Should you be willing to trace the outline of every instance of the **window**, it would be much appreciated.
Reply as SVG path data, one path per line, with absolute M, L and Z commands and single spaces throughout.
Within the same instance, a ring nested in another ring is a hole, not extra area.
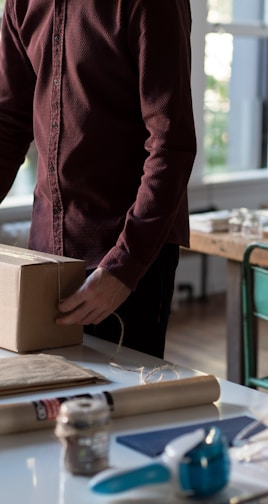
M 199 164 L 198 171 L 200 180 L 203 175 L 222 173 L 267 169 L 268 129 L 268 0 L 191 0 L 193 19 L 193 87 L 194 101 L 199 114 L 196 124 L 198 131 Z M 195 71 L 194 64 L 201 57 L 203 62 L 203 67 L 198 76 Z M 203 97 L 198 87 L 203 87 Z M 203 69 L 204 75 L 203 83 L 201 75 Z M 203 8 L 206 12 L 199 16 Z

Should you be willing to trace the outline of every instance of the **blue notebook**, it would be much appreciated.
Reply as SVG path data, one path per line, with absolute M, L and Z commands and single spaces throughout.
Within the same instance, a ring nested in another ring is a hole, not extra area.
M 198 428 L 210 428 L 214 426 L 220 428 L 222 432 L 225 436 L 230 447 L 234 438 L 243 428 L 252 423 L 254 419 L 247 416 L 240 416 L 234 418 L 204 422 L 196 424 L 146 432 L 127 435 L 121 435 L 116 438 L 117 442 L 148 456 L 153 457 L 161 455 L 167 443 L 175 438 Z M 264 424 L 261 424 L 249 433 L 249 436 L 261 431 L 266 428 Z

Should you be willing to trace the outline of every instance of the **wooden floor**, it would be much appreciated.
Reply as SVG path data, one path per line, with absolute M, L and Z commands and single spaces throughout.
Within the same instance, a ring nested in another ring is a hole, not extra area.
M 224 293 L 211 296 L 205 301 L 197 300 L 190 302 L 183 301 L 179 305 L 178 309 L 171 313 L 167 334 L 166 342 L 165 359 L 189 368 L 196 369 L 209 374 L 213 374 L 221 378 L 227 378 L 226 357 L 226 298 Z M 259 356 L 259 367 L 261 376 L 268 375 L 268 324 L 265 320 L 259 326 L 259 345 L 260 349 Z
M 226 303 L 225 294 L 218 294 L 209 297 L 207 300 L 197 300 L 189 302 L 185 301 L 181 302 L 177 310 L 171 313 L 167 334 L 165 352 L 165 359 L 183 366 L 213 374 L 221 378 L 226 378 L 226 330 L 225 313 Z

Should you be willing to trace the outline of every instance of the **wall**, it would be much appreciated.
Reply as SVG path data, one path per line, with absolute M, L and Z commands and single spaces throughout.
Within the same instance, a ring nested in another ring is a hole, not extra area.
M 12 222 L 2 223 L 0 226 L 0 243 L 5 244 L 13 245 L 18 247 L 27 248 L 29 230 L 30 228 L 30 221 L 17 221 Z

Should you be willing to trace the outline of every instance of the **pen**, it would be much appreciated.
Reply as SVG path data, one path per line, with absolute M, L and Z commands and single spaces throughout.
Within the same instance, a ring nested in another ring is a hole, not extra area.
M 258 499 L 258 500 L 268 496 L 268 490 L 264 491 L 250 494 L 246 496 L 235 496 L 229 499 L 229 500 L 228 504 L 240 504 L 249 503 L 254 501 Z

